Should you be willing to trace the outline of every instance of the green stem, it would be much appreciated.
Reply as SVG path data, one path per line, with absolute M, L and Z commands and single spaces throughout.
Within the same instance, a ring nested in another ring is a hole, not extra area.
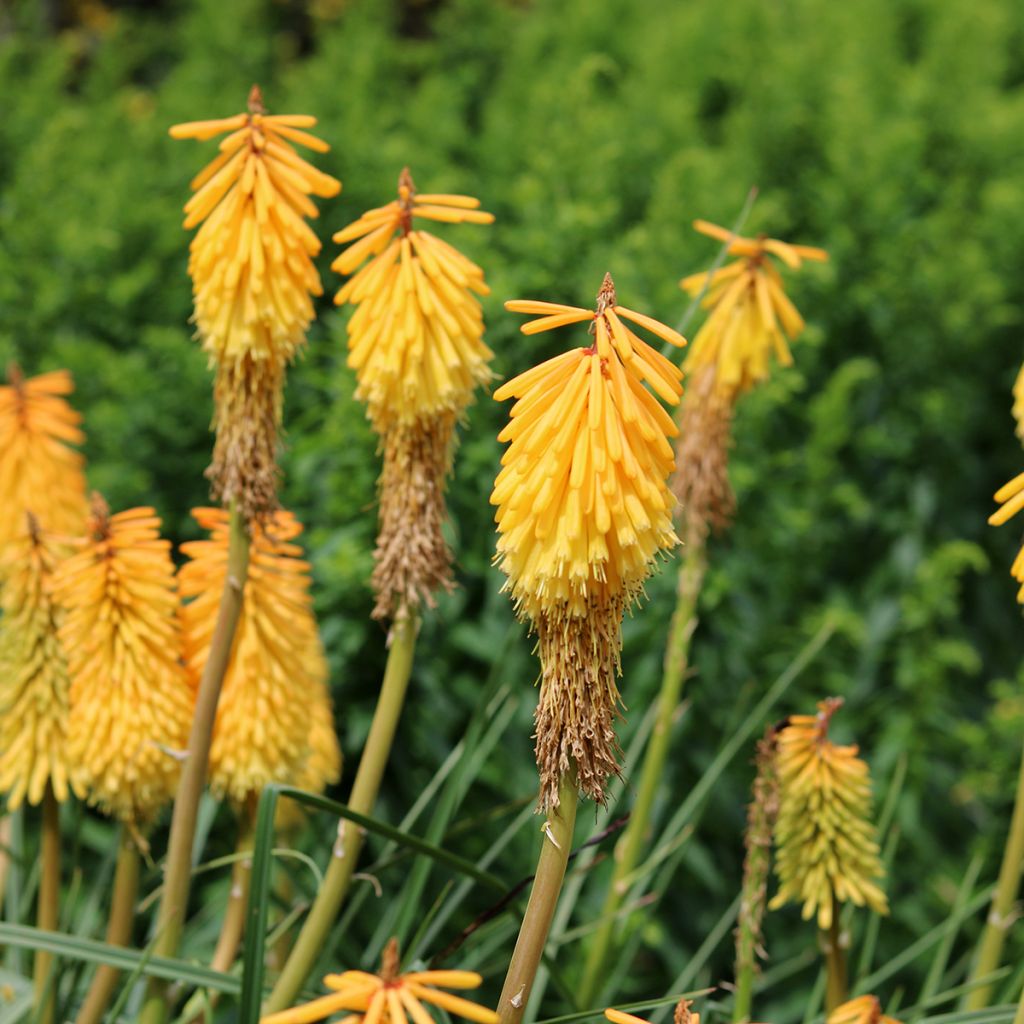
M 201 677 L 185 761 L 172 814 L 162 897 L 156 923 L 155 956 L 173 957 L 177 954 L 186 915 L 192 871 L 192 849 L 200 800 L 205 784 L 213 729 L 222 683 L 229 661 L 236 629 L 240 615 L 249 560 L 249 539 L 246 528 L 236 504 L 232 502 L 230 513 L 228 567 L 209 653 Z M 164 1024 L 169 1007 L 166 981 L 151 978 L 140 1018 L 141 1024 Z
M 255 814 L 253 806 L 242 807 L 238 839 L 236 845 L 236 853 L 242 855 L 233 865 L 229 898 L 216 948 L 210 964 L 212 969 L 225 973 L 229 972 L 234 961 L 243 936 L 252 866 L 251 857 L 254 841 Z
M 48 782 L 43 796 L 42 807 L 40 870 L 37 913 L 37 928 L 57 932 L 60 882 L 60 851 L 59 806 L 51 786 Z M 54 986 L 51 974 L 55 962 L 51 953 L 38 950 L 35 955 L 34 970 L 34 983 L 36 1014 L 35 1020 L 40 1024 L 52 1024 L 55 1010 Z
M 826 1016 L 847 1000 L 848 987 L 846 957 L 843 946 L 838 913 L 835 900 L 833 899 L 833 916 L 830 928 L 819 933 L 826 969 Z
M 9 868 L 11 863 L 10 850 L 12 835 L 12 815 L 4 814 L 0 819 L 0 912 L 2 910 L 5 900 Z
M 572 845 L 578 797 L 575 773 L 562 775 L 559 786 L 559 807 L 548 814 L 537 869 L 525 914 L 497 1007 L 500 1024 L 519 1024 L 527 1005 L 555 911 Z
M 656 721 L 644 757 L 637 793 L 629 822 L 615 849 L 613 874 L 601 914 L 602 923 L 591 942 L 578 995 L 580 1007 L 592 1005 L 607 966 L 615 936 L 623 933 L 617 916 L 631 884 L 630 877 L 638 864 L 648 838 L 652 809 L 663 775 L 674 720 L 678 707 L 687 669 L 690 642 L 697 624 L 697 603 L 706 567 L 704 547 L 698 540 L 687 544 L 685 559 L 679 573 L 676 602 L 665 655 Z
M 969 981 L 974 981 L 998 970 L 1007 931 L 1014 922 L 1014 907 L 1024 866 L 1024 756 L 1022 756 L 1020 772 L 1011 821 L 996 889 L 974 966 Z M 984 985 L 972 990 L 966 998 L 964 1007 L 967 1011 L 982 1009 L 990 1004 L 992 996 L 992 985 Z
M 1024 1024 L 1024 986 L 1022 990 L 1014 1020 L 1014 1024 Z
M 123 824 L 120 829 L 119 847 L 113 882 L 113 893 L 105 940 L 108 944 L 116 946 L 127 946 L 131 938 L 139 883 L 140 859 L 138 849 L 128 829 Z M 119 970 L 108 965 L 101 965 L 95 973 L 84 1001 L 76 1018 L 76 1024 L 100 1024 L 121 973 Z
M 403 606 L 396 613 L 390 636 L 390 647 L 378 703 L 359 765 L 348 804 L 352 810 L 365 815 L 372 813 L 399 720 L 411 671 L 418 627 L 417 614 Z M 338 826 L 338 837 L 324 879 L 294 946 L 264 1008 L 264 1013 L 279 1012 L 290 1007 L 323 950 L 325 940 L 346 896 L 363 843 L 363 831 L 341 820 Z

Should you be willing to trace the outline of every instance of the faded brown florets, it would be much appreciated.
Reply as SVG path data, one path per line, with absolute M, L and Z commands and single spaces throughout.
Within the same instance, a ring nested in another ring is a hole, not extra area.
M 621 774 L 618 758 L 621 751 L 616 738 L 614 724 L 621 702 L 616 680 L 620 674 L 621 622 L 626 598 L 618 595 L 592 599 L 585 615 L 575 615 L 563 607 L 540 613 L 536 623 L 542 671 L 540 696 L 535 715 L 535 753 L 541 780 L 540 807 L 546 811 L 558 806 L 559 779 L 575 766 L 580 791 L 601 804 L 606 800 L 605 784 L 609 778 Z
M 671 482 L 672 489 L 680 503 L 684 542 L 703 544 L 711 531 L 721 532 L 729 525 L 735 512 L 736 502 L 728 477 L 728 458 L 731 445 L 732 403 L 715 390 L 715 367 L 711 366 L 701 371 L 684 396 L 680 413 L 680 431 L 675 450 L 676 471 Z
M 414 609 L 424 602 L 429 608 L 435 605 L 434 592 L 453 590 L 452 553 L 441 531 L 447 515 L 444 497 L 445 481 L 451 467 L 455 414 L 425 417 L 411 425 L 395 425 L 383 438 L 383 468 L 378 484 L 380 501 L 378 538 L 374 553 L 375 565 L 372 581 L 376 597 L 373 618 L 392 619 L 402 605 Z

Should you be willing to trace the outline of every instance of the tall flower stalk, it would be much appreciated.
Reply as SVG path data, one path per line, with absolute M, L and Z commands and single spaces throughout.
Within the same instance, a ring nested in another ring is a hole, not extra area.
M 245 112 L 227 118 L 176 125 L 169 130 L 172 138 L 204 141 L 223 135 L 217 157 L 191 181 L 194 194 L 186 205 L 185 228 L 200 226 L 190 245 L 189 271 L 192 278 L 197 333 L 214 371 L 215 443 L 210 475 L 214 497 L 229 508 L 227 567 L 208 653 L 200 681 L 181 785 L 174 805 L 163 892 L 157 919 L 156 953 L 169 957 L 176 954 L 188 907 L 192 846 L 200 797 L 204 787 L 217 707 L 239 617 L 249 561 L 250 528 L 276 510 L 278 432 L 281 419 L 286 368 L 305 343 L 305 333 L 314 315 L 312 299 L 323 291 L 313 260 L 321 245 L 305 219 L 319 214 L 310 196 L 330 197 L 339 193 L 342 184 L 298 156 L 293 143 L 321 153 L 330 147 L 306 130 L 317 123 L 310 115 L 268 115 L 259 87 L 252 86 Z M 168 1014 L 167 983 L 152 978 L 141 1018 L 144 1024 L 161 1024 Z
M 455 428 L 479 385 L 489 381 L 491 352 L 483 342 L 484 321 L 478 297 L 488 293 L 482 270 L 452 246 L 415 225 L 417 218 L 451 224 L 490 224 L 494 216 L 479 209 L 479 200 L 466 195 L 418 193 L 408 168 L 399 177 L 397 199 L 367 213 L 334 235 L 334 241 L 349 244 L 331 265 L 335 271 L 352 275 L 334 299 L 356 307 L 348 323 L 348 362 L 357 376 L 356 397 L 366 403 L 368 419 L 379 438 L 384 463 L 378 483 L 379 525 L 372 582 L 375 594 L 374 618 L 390 622 L 387 663 L 378 702 L 348 803 L 358 813 L 371 814 L 400 717 L 411 672 L 421 606 L 433 606 L 436 592 L 452 589 L 451 552 L 441 530 L 447 516 L 444 495 L 455 443 Z M 278 1012 L 288 1006 L 311 971 L 348 890 L 363 841 L 362 832 L 339 820 L 338 835 L 324 881 L 265 1008 Z
M 804 321 L 784 292 L 782 278 L 774 259 L 795 270 L 804 262 L 828 259 L 823 250 L 765 238 L 746 238 L 700 219 L 693 224 L 698 231 L 726 245 L 726 254 L 736 258 L 721 268 L 685 277 L 679 284 L 709 312 L 689 348 L 683 366 L 690 382 L 680 408 L 672 487 L 679 501 L 679 515 L 684 551 L 678 577 L 675 608 L 670 623 L 654 727 L 645 754 L 630 820 L 616 847 L 612 875 L 601 914 L 602 923 L 591 940 L 580 986 L 580 1005 L 593 1003 L 621 928 L 619 915 L 647 842 L 658 788 L 663 776 L 672 730 L 687 673 L 690 644 L 698 623 L 697 608 L 707 566 L 706 548 L 710 532 L 722 532 L 732 519 L 736 503 L 727 474 L 734 409 L 740 397 L 768 374 L 773 356 L 783 365 L 793 362 L 786 339 L 795 339 L 803 329 Z
M 672 525 L 673 497 L 666 484 L 674 463 L 670 442 L 677 429 L 657 398 L 674 405 L 682 395 L 681 371 L 635 334 L 631 323 L 677 345 L 685 344 L 680 335 L 656 321 L 619 305 L 611 275 L 605 275 L 594 310 L 529 300 L 506 303 L 506 309 L 538 316 L 521 329 L 527 334 L 588 321 L 592 340 L 523 373 L 497 390 L 495 399 L 517 398 L 499 440 L 509 443 L 490 501 L 497 506 L 498 560 L 517 611 L 537 633 L 541 667 L 540 693 L 535 718 L 535 750 L 540 780 L 540 811 L 546 814 L 540 858 L 528 906 L 498 1006 L 499 1018 L 507 1024 L 520 1020 L 528 1000 L 557 901 L 570 849 L 578 793 L 604 803 L 606 781 L 620 771 L 614 724 L 621 703 L 619 688 L 622 613 L 637 600 L 655 559 L 679 543 Z

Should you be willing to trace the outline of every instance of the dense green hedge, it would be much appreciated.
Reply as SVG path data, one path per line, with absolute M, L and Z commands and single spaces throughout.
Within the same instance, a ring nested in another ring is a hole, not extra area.
M 424 188 L 476 193 L 499 218 L 493 228 L 455 227 L 444 234 L 485 268 L 494 294 L 484 303 L 496 371 L 505 377 L 571 342 L 568 333 L 525 339 L 500 304 L 512 296 L 586 304 L 609 269 L 626 304 L 674 323 L 686 307 L 677 279 L 710 263 L 715 246 L 689 228 L 696 215 L 730 224 L 753 184 L 761 190 L 748 227 L 829 249 L 833 260 L 792 280 L 792 293 L 811 326 L 794 350 L 797 363 L 741 404 L 732 467 L 741 510 L 733 530 L 713 546 L 686 721 L 680 726 L 665 801 L 678 801 L 734 723 L 830 611 L 840 619 L 837 637 L 788 697 L 780 715 L 834 692 L 849 700 L 837 730 L 859 739 L 883 791 L 905 752 L 909 776 L 898 814 L 902 840 L 890 887 L 894 913 L 881 929 L 881 960 L 942 919 L 972 850 L 983 850 L 992 877 L 1005 828 L 1024 721 L 1019 668 L 1020 619 L 1008 570 L 1018 531 L 986 528 L 993 489 L 1021 468 L 1008 394 L 1020 357 L 1024 285 L 1024 7 L 1012 0 L 856 0 L 557 2 L 319 3 L 199 0 L 111 11 L 82 4 L 58 26 L 42 20 L 48 5 L 16 0 L 0 21 L 0 359 L 17 358 L 28 371 L 70 366 L 86 421 L 91 481 L 117 506 L 154 503 L 177 539 L 193 534 L 187 509 L 206 500 L 202 472 L 208 459 L 209 375 L 189 329 L 190 295 L 180 208 L 211 147 L 168 139 L 169 123 L 237 112 L 252 81 L 260 81 L 271 110 L 315 113 L 332 151 L 316 162 L 345 182 L 341 197 L 322 203 L 323 277 L 332 292 L 330 232 L 391 196 L 404 163 Z M 473 786 L 464 814 L 530 795 L 534 783 L 529 738 L 535 668 L 490 564 L 493 542 L 489 489 L 500 451 L 494 438 L 505 411 L 483 396 L 466 423 L 450 497 L 462 589 L 426 621 L 410 706 L 380 812 L 397 821 L 459 737 L 503 639 L 513 628 L 512 652 L 496 671 L 523 696 L 515 723 Z M 344 362 L 344 320 L 326 297 L 287 395 L 286 501 L 307 524 L 343 745 L 351 761 L 365 736 L 383 657 L 381 628 L 368 622 L 376 454 Z M 739 874 L 739 838 L 750 769 L 741 757 L 716 790 L 623 997 L 661 991 L 732 899 Z M 627 624 L 624 687 L 631 733 L 656 687 L 674 580 L 670 568 L 650 584 L 648 604 Z M 768 946 L 777 960 L 808 941 L 792 912 L 769 921 Z M 801 1013 L 810 969 L 780 987 L 769 1020 Z M 534 830 L 527 829 L 498 866 L 513 881 L 528 870 Z M 581 904 L 580 921 L 596 911 L 605 874 L 598 868 Z M 342 948 L 355 959 L 376 921 L 359 921 Z M 730 977 L 728 942 L 723 944 L 710 977 Z M 468 853 L 486 848 L 485 837 L 458 839 Z M 503 946 L 483 966 L 500 975 Z

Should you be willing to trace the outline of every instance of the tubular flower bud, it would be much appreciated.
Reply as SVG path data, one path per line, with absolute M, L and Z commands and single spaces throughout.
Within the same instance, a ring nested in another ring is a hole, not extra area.
M 68 798 L 70 774 L 67 747 L 67 725 L 70 687 L 66 661 L 58 636 L 61 613 L 52 600 L 50 589 L 55 568 L 66 551 L 39 528 L 32 514 L 28 514 L 28 530 L 8 544 L 0 561 L 0 609 L 0 786 L 7 794 L 7 809 L 16 810 L 26 798 L 30 804 L 40 804 L 48 783 L 59 802 Z
M 801 902 L 804 920 L 816 915 L 819 928 L 829 930 L 840 903 L 847 901 L 885 915 L 888 911 L 886 895 L 875 881 L 885 877 L 871 815 L 871 785 L 867 763 L 857 757 L 857 746 L 837 746 L 827 738 L 831 717 L 843 701 L 833 698 L 819 703 L 817 715 L 792 716 L 777 737 L 777 767 L 780 790 L 780 807 L 775 829 L 776 871 L 781 887 L 769 906 L 772 910 L 790 901 Z
M 332 781 L 330 764 L 341 762 L 332 729 L 328 739 L 312 724 L 310 707 L 326 699 L 326 671 L 312 610 L 308 562 L 302 560 L 302 548 L 293 542 L 303 528 L 291 513 L 280 510 L 252 529 L 249 570 L 243 593 L 242 607 L 216 713 L 209 763 L 209 780 L 212 791 L 242 804 L 271 781 L 298 785 L 316 757 L 329 766 L 313 770 L 325 773 L 324 782 Z M 200 678 L 208 656 L 228 566 L 229 518 L 225 509 L 199 508 L 192 515 L 211 534 L 210 539 L 186 543 L 181 549 L 190 559 L 179 572 L 183 609 L 185 663 L 194 683 Z
M 373 585 L 376 596 L 374 618 L 393 618 L 400 608 L 433 603 L 434 592 L 451 588 L 451 553 L 441 531 L 447 515 L 444 498 L 445 480 L 450 470 L 457 420 L 472 399 L 475 387 L 491 379 L 488 363 L 493 354 L 483 342 L 483 316 L 477 296 L 488 294 L 482 270 L 445 242 L 413 226 L 414 217 L 451 223 L 492 223 L 493 216 L 478 209 L 480 201 L 464 195 L 418 194 L 408 168 L 399 177 L 398 200 L 368 212 L 334 236 L 336 242 L 351 243 L 331 266 L 340 273 L 353 275 L 337 294 L 335 302 L 356 305 L 348 325 L 349 365 L 355 369 L 358 383 L 356 397 L 367 403 L 367 416 L 382 439 L 383 468 L 378 484 L 380 507 Z
M 111 516 L 103 499 L 95 495 L 82 549 L 58 566 L 54 584 L 54 598 L 67 611 L 59 633 L 67 657 L 71 685 L 68 730 L 68 757 L 76 787 L 88 793 L 90 802 L 129 823 L 149 820 L 174 792 L 187 743 L 195 697 L 182 668 L 177 599 L 169 542 L 159 537 L 160 520 L 151 508 L 136 508 Z
M 276 451 L 285 369 L 300 348 L 314 313 L 311 297 L 322 294 L 321 281 L 312 260 L 320 251 L 320 242 L 305 220 L 319 214 L 310 196 L 331 197 L 340 192 L 340 182 L 312 166 L 296 153 L 292 143 L 323 153 L 330 147 L 303 129 L 314 126 L 317 119 L 304 115 L 268 115 L 258 88 L 252 86 L 247 112 L 229 118 L 175 125 L 169 130 L 172 138 L 206 140 L 224 134 L 217 157 L 190 182 L 194 194 L 185 207 L 185 229 L 199 227 L 190 246 L 189 272 L 192 278 L 198 334 L 217 371 L 214 423 L 218 434 L 211 473 L 217 498 L 239 499 L 247 519 L 271 510 L 276 489 Z
M 82 455 L 71 446 L 84 444 L 85 437 L 79 426 L 81 419 L 64 398 L 74 390 L 71 375 L 65 370 L 49 372 L 26 380 L 15 365 L 8 368 L 8 384 L 0 389 L 0 549 L 26 531 L 26 512 L 31 510 L 41 530 L 57 534 L 76 535 L 82 530 L 87 510 Z
M 348 324 L 349 366 L 355 370 L 358 383 L 356 397 L 367 404 L 368 417 L 381 435 L 395 425 L 416 426 L 422 419 L 447 414 L 459 415 L 471 401 L 475 387 L 491 380 L 488 364 L 493 354 L 483 342 L 483 317 L 477 296 L 490 294 L 482 270 L 450 245 L 426 231 L 412 228 L 414 217 L 449 223 L 492 224 L 494 215 L 479 210 L 479 200 L 463 195 L 418 194 L 407 168 L 399 178 L 398 199 L 369 212 L 334 235 L 334 242 L 351 243 L 331 266 L 336 272 L 353 275 L 334 297 L 337 304 L 350 303 L 357 307 Z
M 707 289 L 701 304 L 711 312 L 696 336 L 684 367 L 693 376 L 706 366 L 716 366 L 716 390 L 729 401 L 768 376 L 769 362 L 773 352 L 781 365 L 791 365 L 792 357 L 786 339 L 794 340 L 805 328 L 804 320 L 784 292 L 782 277 L 771 257 L 776 257 L 791 269 L 800 269 L 804 260 L 824 261 L 829 258 L 823 249 L 790 244 L 763 236 L 753 239 L 737 236 L 726 229 L 698 219 L 693 225 L 697 231 L 728 244 L 728 254 L 739 258 L 718 270 L 690 275 L 679 282 L 682 288 L 695 297 Z
M 557 806 L 558 778 L 575 767 L 581 791 L 602 801 L 606 777 L 618 771 L 613 723 L 619 701 L 617 686 L 622 613 L 640 594 L 655 557 L 679 543 L 672 526 L 673 497 L 665 482 L 674 465 L 669 437 L 677 433 L 675 424 L 643 382 L 665 401 L 675 404 L 682 394 L 681 371 L 626 326 L 629 320 L 676 344 L 686 343 L 679 334 L 647 317 L 617 305 L 612 279 L 606 275 L 595 311 L 535 301 L 508 301 L 507 310 L 541 315 L 521 328 L 525 334 L 590 320 L 593 344 L 562 353 L 498 388 L 494 399 L 518 398 L 499 440 L 508 444 L 491 498 L 499 533 L 496 558 L 520 616 L 530 620 L 538 634 L 542 668 L 541 692 L 536 718 L 536 749 L 544 807 Z
M 410 1024 L 436 1024 L 424 1004 L 444 1010 L 447 1014 L 480 1024 L 497 1024 L 498 1016 L 493 1010 L 441 990 L 445 988 L 466 990 L 478 988 L 484 979 L 476 972 L 457 970 L 430 970 L 399 974 L 397 944 L 393 938 L 385 948 L 380 974 L 354 970 L 328 975 L 322 980 L 331 993 L 300 1006 L 261 1018 L 260 1024 L 311 1024 L 338 1012 L 346 1011 L 348 1015 L 341 1020 L 345 1024 Z
M 877 997 L 873 995 L 862 995 L 846 1002 L 837 1007 L 827 1017 L 826 1024 L 901 1024 L 898 1020 L 882 1013 L 881 1005 Z
M 1000 526 L 1016 515 L 1024 505 L 1024 473 L 1022 473 L 995 492 L 994 500 L 1002 506 L 988 518 L 989 525 Z M 1017 597 L 1018 603 L 1024 603 L 1024 546 L 1022 546 L 1015 558 L 1011 568 L 1011 576 L 1021 585 Z

